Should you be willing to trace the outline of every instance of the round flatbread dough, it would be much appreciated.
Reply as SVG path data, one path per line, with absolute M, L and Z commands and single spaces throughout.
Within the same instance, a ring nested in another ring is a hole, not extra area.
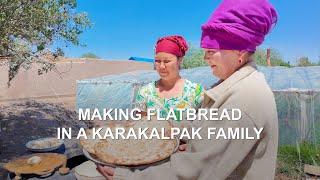
M 115 139 L 107 138 L 109 139 L 101 140 L 95 144 L 94 151 L 96 156 L 102 161 L 106 163 L 118 165 L 131 166 L 141 165 L 148 164 L 163 160 L 167 158 L 174 152 L 176 145 L 176 140 L 174 139 L 166 140 L 153 138 L 151 139 Z M 124 128 L 135 128 L 133 129 L 149 127 L 149 128 L 157 128 L 160 133 L 160 128 L 165 128 L 166 130 L 170 130 L 171 126 L 168 121 L 156 121 L 154 120 L 150 121 L 142 120 L 134 123 L 129 126 L 125 126 Z M 146 135 L 152 131 L 149 129 Z
M 88 129 L 84 132 L 86 132 L 87 139 L 85 139 L 85 138 L 81 136 L 80 139 L 80 143 L 84 149 L 88 152 L 92 154 L 95 154 L 94 148 L 95 144 L 99 142 L 101 140 L 97 137 L 96 136 L 94 140 L 93 137 L 93 129 Z M 110 124 L 107 125 L 109 126 L 100 127 L 102 128 L 101 133 L 102 134 L 104 130 L 104 128 L 109 127 L 111 128 L 115 126 L 115 124 L 114 123 L 110 123 Z M 98 129 L 97 127 L 96 129 Z
M 89 130 L 86 130 L 87 139 L 86 139 L 82 137 L 80 137 L 80 143 L 84 149 L 90 153 L 94 154 L 95 153 L 94 148 L 95 144 L 99 142 L 100 140 L 98 138 L 94 139 L 93 140 L 92 131 L 93 133 L 92 129 L 87 129 Z

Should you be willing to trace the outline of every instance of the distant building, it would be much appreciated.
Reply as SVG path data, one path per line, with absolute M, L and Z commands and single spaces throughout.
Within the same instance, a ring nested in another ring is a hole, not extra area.
M 135 57 L 130 57 L 129 60 L 137 61 L 141 62 L 145 62 L 154 63 L 154 59 L 149 58 Z

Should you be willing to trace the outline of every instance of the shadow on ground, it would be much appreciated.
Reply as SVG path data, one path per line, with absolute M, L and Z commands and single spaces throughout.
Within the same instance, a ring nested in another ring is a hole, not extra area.
M 0 163 L 2 164 L 22 155 L 30 154 L 25 147 L 25 145 L 28 141 L 44 137 L 57 137 L 57 127 L 70 127 L 74 130 L 78 131 L 81 126 L 86 128 L 91 126 L 91 124 L 84 121 L 79 121 L 76 111 L 72 111 L 61 106 L 61 105 L 46 103 L 42 103 L 34 101 L 27 101 L 25 102 L 17 103 L 4 106 L 0 106 Z M 4 179 L 6 172 L 0 166 L 0 179 Z

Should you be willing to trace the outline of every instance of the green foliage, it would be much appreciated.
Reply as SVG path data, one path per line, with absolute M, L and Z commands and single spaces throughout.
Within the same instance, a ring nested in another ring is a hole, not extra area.
M 64 51 L 60 48 L 57 48 L 56 52 L 55 52 L 54 56 L 58 56 L 56 57 L 60 56 L 64 56 L 65 55 Z
M 253 58 L 255 61 L 257 65 L 266 66 L 267 66 L 266 57 L 267 51 L 264 49 L 257 49 L 253 56 Z
M 273 66 L 280 66 L 291 67 L 290 63 L 284 61 L 281 54 L 277 49 L 271 48 L 271 53 L 270 58 L 272 67 Z M 257 49 L 253 56 L 254 59 L 257 64 L 257 65 L 266 66 L 267 66 L 266 58 L 267 54 L 267 50 L 262 48 L 258 48 L 260 49 Z
M 206 66 L 207 64 L 204 60 L 204 51 L 202 49 L 198 48 L 191 47 L 185 56 L 183 60 L 182 67 L 183 69 L 187 69 L 202 66 Z
M 305 56 L 298 58 L 297 62 L 297 66 L 301 67 L 310 66 L 315 66 L 318 64 L 310 62 L 309 58 Z
M 191 68 L 202 66 L 206 66 L 208 64 L 203 60 L 204 56 L 204 52 L 202 49 L 198 48 L 191 47 L 190 49 L 184 58 L 182 68 L 186 69 Z M 291 67 L 290 63 L 283 60 L 280 52 L 276 49 L 271 49 L 271 55 L 270 57 L 272 66 L 282 66 Z M 266 59 L 266 55 L 267 49 L 263 49 L 259 48 L 261 49 L 257 49 L 253 56 L 254 59 L 257 64 L 263 66 L 267 66 Z
M 293 178 L 299 178 L 303 177 L 304 172 L 303 171 L 304 164 L 316 165 L 316 166 L 320 165 L 320 150 L 318 145 L 311 144 L 306 142 L 302 142 L 304 143 L 298 144 L 296 146 L 290 145 L 283 145 L 279 147 L 278 152 L 278 167 L 277 169 L 278 173 L 283 173 Z
M 39 1 L 29 0 L 1 0 L 0 7 L 0 56 L 9 57 L 10 61 L 9 66 L 9 84 L 21 67 L 29 68 L 31 63 L 40 63 L 44 69 L 44 72 L 51 69 L 52 65 L 48 66 L 46 60 L 40 57 L 55 41 L 63 42 L 67 44 L 80 45 L 78 37 L 83 31 L 85 29 L 91 26 L 88 18 L 85 13 L 76 13 L 76 7 L 77 5 L 76 0 L 43 0 Z M 61 54 L 61 50 L 60 52 L 55 52 L 52 54 Z
M 93 53 L 89 53 L 91 52 L 87 53 L 86 53 L 81 56 L 81 58 L 90 58 L 99 59 L 99 57 Z

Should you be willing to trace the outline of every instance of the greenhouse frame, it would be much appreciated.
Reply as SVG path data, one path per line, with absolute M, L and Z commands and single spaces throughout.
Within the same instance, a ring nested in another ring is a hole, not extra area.
M 257 69 L 263 73 L 275 96 L 277 106 L 279 121 L 279 144 L 293 144 L 300 142 L 307 141 L 316 144 L 320 144 L 320 66 L 286 68 L 288 67 L 271 67 L 259 66 Z M 86 79 L 77 81 L 77 100 L 76 104 L 77 108 L 88 108 L 93 109 L 97 108 L 101 110 L 104 108 L 132 108 L 135 103 L 135 95 L 140 87 L 148 83 L 160 79 L 156 71 L 151 70 L 149 71 L 137 71 L 116 75 L 112 75 L 89 79 Z M 181 70 L 180 74 L 182 77 L 201 84 L 207 89 L 211 87 L 218 80 L 213 76 L 210 67 L 199 67 L 197 68 Z

